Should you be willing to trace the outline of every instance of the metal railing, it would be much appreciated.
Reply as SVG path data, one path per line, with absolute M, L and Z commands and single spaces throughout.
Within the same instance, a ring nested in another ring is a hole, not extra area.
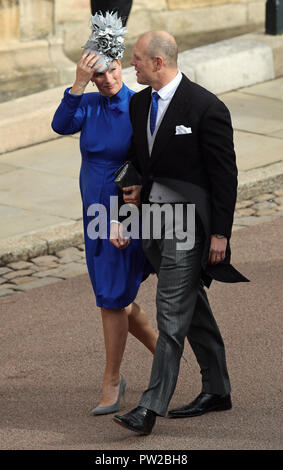
M 267 0 L 266 4 L 265 27 L 265 34 L 276 35 L 283 34 L 283 0 Z

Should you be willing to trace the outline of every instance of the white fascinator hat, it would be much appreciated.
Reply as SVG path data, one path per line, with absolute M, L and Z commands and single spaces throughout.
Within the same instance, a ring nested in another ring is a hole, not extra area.
M 127 31 L 127 29 L 123 26 L 121 18 L 119 18 L 117 13 L 107 11 L 104 17 L 101 12 L 91 16 L 91 25 L 92 32 L 86 44 L 83 46 L 84 50 L 89 50 L 90 52 L 94 52 L 100 57 L 98 63 L 101 65 L 97 72 L 101 73 L 107 70 L 113 61 L 121 59 L 123 56 L 125 48 L 124 43 L 124 36 Z

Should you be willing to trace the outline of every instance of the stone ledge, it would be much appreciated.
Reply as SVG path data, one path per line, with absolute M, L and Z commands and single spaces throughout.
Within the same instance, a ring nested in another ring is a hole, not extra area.
M 73 79 L 75 75 L 76 65 L 70 60 L 66 56 L 63 51 L 63 43 L 62 39 L 51 36 L 49 38 L 40 40 L 17 42 L 15 41 L 0 43 L 0 98 L 3 103 L 16 99 L 20 96 L 28 96 L 32 93 L 38 93 L 44 90 L 59 86 Z
M 266 44 L 239 37 L 186 51 L 180 54 L 180 67 L 186 73 L 196 82 L 216 94 L 224 93 L 230 91 L 245 87 L 275 78 L 272 48 Z M 193 69 L 193 75 L 190 73 Z
M 215 93 L 222 93 L 258 83 L 275 78 L 282 68 L 278 57 L 283 55 L 283 35 L 273 38 L 259 34 L 250 34 L 204 46 L 180 53 L 179 58 L 180 68 L 193 80 Z M 50 126 L 53 114 L 61 100 L 65 86 L 24 97 L 8 102 L 0 104 L 0 154 L 45 141 L 54 139 L 58 137 L 52 130 Z M 136 91 L 140 90 L 142 87 L 136 83 L 136 78 L 134 68 L 130 67 L 124 70 L 123 74 L 125 82 Z M 274 69 L 273 48 L 276 52 L 277 70 Z M 89 87 L 87 91 L 93 91 L 93 87 Z M 60 45 L 57 46 L 58 53 L 60 53 Z M 56 55 L 56 47 L 52 49 Z
M 0 266 L 4 266 L 12 262 L 16 262 L 21 260 L 25 261 L 34 257 L 53 254 L 57 251 L 72 246 L 80 246 L 84 241 L 82 221 L 74 222 L 70 222 L 41 230 L 0 240 Z
M 4 153 L 50 140 L 58 137 L 51 128 L 51 123 L 52 117 L 62 97 L 65 86 L 34 94 L 11 101 L 0 104 L 0 153 Z
M 244 172 L 239 172 L 238 199 L 238 201 L 251 198 L 261 193 L 278 190 L 283 186 L 283 161 L 252 170 Z
M 278 77 L 283 73 L 283 35 L 273 37 L 258 33 L 246 35 L 204 46 L 180 53 L 179 58 L 179 66 L 190 78 L 215 93 L 219 94 L 258 83 Z M 54 113 L 62 97 L 66 85 L 0 104 L 0 154 L 57 138 L 59 136 L 53 132 L 50 125 Z M 138 92 L 142 87 L 136 83 L 136 78 L 134 68 L 130 67 L 123 70 L 123 77 L 128 86 Z M 60 53 L 60 44 L 55 44 L 52 48 L 53 54 Z M 93 87 L 88 86 L 87 91 L 94 91 Z M 63 68 L 60 72 L 63 80 L 64 72 Z M 59 62 L 53 58 L 54 62 Z
M 273 53 L 274 70 L 275 78 L 279 77 L 283 75 L 283 34 L 275 36 L 271 35 L 267 35 L 262 31 L 258 31 L 260 32 L 250 33 L 242 36 L 243 39 L 255 40 L 267 45 L 272 49 Z

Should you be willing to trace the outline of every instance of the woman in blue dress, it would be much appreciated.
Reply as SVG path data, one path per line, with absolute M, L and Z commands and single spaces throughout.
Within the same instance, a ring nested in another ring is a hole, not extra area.
M 132 130 L 128 111 L 130 99 L 133 93 L 122 81 L 120 60 L 111 61 L 107 69 L 101 72 L 101 65 L 99 55 L 86 49 L 77 65 L 76 78 L 72 87 L 66 89 L 64 96 L 53 118 L 52 127 L 55 132 L 64 135 L 80 132 L 80 148 L 82 157 L 80 175 L 80 188 L 82 200 L 86 259 L 89 275 L 96 298 L 97 306 L 101 308 L 106 354 L 106 364 L 103 378 L 102 395 L 99 405 L 91 411 L 95 415 L 116 412 L 120 406 L 120 400 L 125 390 L 125 379 L 119 374 L 128 332 L 132 334 L 138 339 L 154 354 L 157 334 L 150 324 L 144 311 L 134 302 L 141 282 L 152 272 L 152 268 L 146 258 L 142 249 L 141 240 L 134 240 L 123 250 L 115 248 L 109 241 L 110 217 L 110 196 L 117 196 L 119 190 L 114 182 L 114 173 L 124 162 L 129 148 Z M 104 225 L 103 214 L 95 211 L 100 203 L 106 210 L 107 233 L 104 237 L 91 230 L 93 224 Z M 99 92 L 83 93 L 89 81 L 95 82 Z

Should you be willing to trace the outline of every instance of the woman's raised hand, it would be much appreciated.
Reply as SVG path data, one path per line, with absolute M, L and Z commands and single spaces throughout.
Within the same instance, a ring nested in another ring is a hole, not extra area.
M 84 91 L 89 82 L 92 77 L 94 72 L 99 69 L 100 65 L 97 64 L 99 57 L 94 52 L 92 53 L 89 51 L 85 51 L 82 56 L 77 65 L 76 74 L 76 79 L 70 92 L 73 94 L 80 94 L 84 93 Z

